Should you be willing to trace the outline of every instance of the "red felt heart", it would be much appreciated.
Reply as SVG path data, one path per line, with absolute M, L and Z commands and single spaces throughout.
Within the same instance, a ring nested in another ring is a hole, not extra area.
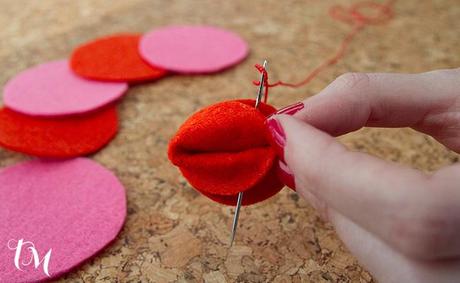
M 242 203 L 246 205 L 262 201 L 277 193 L 283 186 L 276 176 L 275 171 L 277 164 L 276 152 L 271 144 L 271 136 L 265 124 L 266 116 L 270 115 L 277 110 L 271 106 L 262 102 L 256 110 L 254 100 L 235 100 L 215 104 L 199 111 L 190 117 L 180 128 L 169 144 L 169 158 L 173 164 L 179 167 L 184 176 L 194 188 L 217 202 L 234 205 L 239 192 L 246 192 Z

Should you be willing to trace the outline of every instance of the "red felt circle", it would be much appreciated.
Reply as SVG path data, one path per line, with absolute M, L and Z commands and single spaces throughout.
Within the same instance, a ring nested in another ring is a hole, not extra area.
M 46 118 L 29 116 L 15 112 L 6 108 L 0 109 L 0 145 L 8 149 L 40 157 L 46 157 L 65 158 L 86 155 L 95 152 L 100 149 L 110 141 L 115 135 L 118 129 L 118 119 L 115 105 L 82 116 L 71 116 L 60 118 Z
M 137 34 L 119 34 L 98 39 L 85 44 L 77 48 L 73 53 L 71 57 L 70 64 L 73 71 L 80 76 L 91 79 L 109 81 L 139 82 L 161 78 L 166 75 L 167 71 L 161 68 L 153 66 L 145 62 L 140 56 L 138 51 L 138 47 L 141 35 Z
M 215 104 L 201 110 L 190 117 L 180 128 L 170 142 L 168 154 L 172 163 L 179 167 L 184 176 L 194 188 L 218 202 L 229 204 L 233 204 L 234 198 L 239 192 L 246 192 L 249 196 L 243 204 L 251 204 L 267 198 L 279 191 L 282 187 L 276 177 L 273 168 L 277 163 L 276 154 L 271 144 L 271 136 L 265 124 L 266 117 L 276 111 L 272 106 L 263 103 L 255 110 L 255 100 L 236 100 Z M 249 193 L 255 188 L 254 194 Z
M 242 205 L 249 205 L 257 203 L 267 199 L 273 196 L 279 192 L 284 186 L 276 173 L 278 167 L 274 166 L 272 168 L 262 180 L 254 186 L 244 192 L 242 201 Z M 238 194 L 232 195 L 222 195 L 202 193 L 211 199 L 217 202 L 227 205 L 235 206 L 237 203 Z

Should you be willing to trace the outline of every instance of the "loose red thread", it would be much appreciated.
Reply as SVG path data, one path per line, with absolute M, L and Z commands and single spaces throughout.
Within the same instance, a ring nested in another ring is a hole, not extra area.
M 338 5 L 332 7 L 329 11 L 329 15 L 334 19 L 352 25 L 352 29 L 345 37 L 342 41 L 336 53 L 330 58 L 322 63 L 311 71 L 305 78 L 305 79 L 297 83 L 289 83 L 281 81 L 281 80 L 271 84 L 268 81 L 268 76 L 267 72 L 263 66 L 256 64 L 255 66 L 260 73 L 264 74 L 263 84 L 265 88 L 265 102 L 268 95 L 268 88 L 272 87 L 281 86 L 297 88 L 307 84 L 311 81 L 321 72 L 328 67 L 337 64 L 339 60 L 343 58 L 348 47 L 356 35 L 368 25 L 376 25 L 384 23 L 394 17 L 393 6 L 396 0 L 390 0 L 383 4 L 372 2 L 361 2 L 354 4 L 348 8 Z M 375 10 L 375 14 L 370 16 L 366 15 L 361 11 L 365 9 Z M 253 81 L 254 85 L 259 86 L 261 82 L 257 81 Z

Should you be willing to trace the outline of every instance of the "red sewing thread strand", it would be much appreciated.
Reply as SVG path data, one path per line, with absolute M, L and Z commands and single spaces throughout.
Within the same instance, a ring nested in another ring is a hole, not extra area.
M 356 35 L 364 28 L 368 25 L 376 25 L 384 23 L 391 19 L 394 15 L 392 7 L 397 0 L 388 0 L 385 4 L 381 4 L 373 2 L 361 2 L 354 4 L 350 7 L 348 9 L 342 6 L 333 6 L 329 11 L 329 15 L 334 19 L 348 24 L 353 25 L 353 29 L 347 34 L 341 43 L 336 53 L 329 59 L 322 63 L 311 71 L 306 77 L 305 79 L 297 83 L 288 83 L 280 80 L 272 84 L 268 83 L 268 75 L 266 70 L 261 65 L 257 64 L 255 66 L 259 72 L 264 73 L 264 78 L 263 83 L 265 87 L 265 102 L 268 96 L 268 88 L 272 87 L 281 86 L 297 88 L 307 84 L 315 78 L 320 73 L 325 69 L 330 66 L 337 64 L 339 60 L 343 58 L 348 47 Z M 374 9 L 378 13 L 374 16 L 366 16 L 359 10 L 363 9 Z M 260 85 L 259 81 L 253 81 L 253 84 Z

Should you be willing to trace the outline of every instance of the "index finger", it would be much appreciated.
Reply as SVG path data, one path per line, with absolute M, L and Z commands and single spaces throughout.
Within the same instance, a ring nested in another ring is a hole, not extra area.
M 338 78 L 318 94 L 303 101 L 304 108 L 295 113 L 294 116 L 323 131 L 336 136 L 360 129 L 365 126 L 386 127 L 419 127 L 430 114 L 450 108 L 459 95 L 460 83 L 460 68 L 450 70 L 441 70 L 418 74 L 362 73 L 351 73 L 343 75 Z
M 367 154 L 350 151 L 328 134 L 319 130 L 288 115 L 275 115 L 270 118 L 272 130 L 283 139 L 284 148 L 282 156 L 295 180 L 295 188 L 302 195 L 310 193 L 325 204 L 327 215 L 327 206 L 352 220 L 357 224 L 409 255 L 421 258 L 441 258 L 456 255 L 460 252 L 460 233 L 458 229 L 460 221 L 458 216 L 460 193 L 458 189 L 460 166 L 445 167 L 432 175 L 427 175 L 417 170 L 397 164 L 382 160 Z M 279 126 L 275 129 L 273 121 L 277 121 Z

